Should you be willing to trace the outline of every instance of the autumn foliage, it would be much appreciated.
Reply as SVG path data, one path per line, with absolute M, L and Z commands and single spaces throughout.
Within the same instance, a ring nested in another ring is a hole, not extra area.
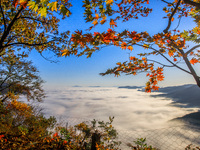
M 113 74 L 118 77 L 122 72 L 128 75 L 135 75 L 145 72 L 148 78 L 145 89 L 147 93 L 159 89 L 158 83 L 164 80 L 164 69 L 168 67 L 174 67 L 192 76 L 200 88 L 200 78 L 193 66 L 200 63 L 200 50 L 197 50 L 200 46 L 200 0 L 182 0 L 160 0 L 166 5 L 163 8 L 165 15 L 161 16 L 168 21 L 161 31 L 151 34 L 151 26 L 148 31 L 125 30 L 127 29 L 119 30 L 119 24 L 129 22 L 142 18 L 149 17 L 154 10 L 151 7 L 153 0 L 86 0 L 82 1 L 82 6 L 84 10 L 83 16 L 86 23 L 90 24 L 87 30 L 78 30 L 73 32 L 66 30 L 60 32 L 59 27 L 60 19 L 64 19 L 71 16 L 71 12 L 72 2 L 68 0 L 0 0 L 0 6 L 0 89 L 1 94 L 0 101 L 0 146 L 4 149 L 34 149 L 39 147 L 42 149 L 87 149 L 92 147 L 91 137 L 95 131 L 94 127 L 98 126 L 103 133 L 99 132 L 102 136 L 103 142 L 95 145 L 96 149 L 111 149 L 118 148 L 119 143 L 113 140 L 117 134 L 111 124 L 112 118 L 109 123 L 93 121 L 92 124 L 82 123 L 72 128 L 55 127 L 56 121 L 54 117 L 46 118 L 33 106 L 20 101 L 20 96 L 25 95 L 27 100 L 34 100 L 41 101 L 44 96 L 42 86 L 43 80 L 39 77 L 37 69 L 33 65 L 27 58 L 32 50 L 36 50 L 45 59 L 49 59 L 43 55 L 45 51 L 51 52 L 58 57 L 64 57 L 74 55 L 78 57 L 85 55 L 89 58 L 95 52 L 100 50 L 104 47 L 113 46 L 122 50 L 133 51 L 134 55 L 124 62 L 117 62 L 115 67 L 109 69 L 100 75 Z M 183 19 L 187 19 L 188 22 L 195 23 L 195 25 L 184 29 L 179 29 Z M 102 26 L 104 30 L 100 31 L 96 30 L 98 26 Z M 56 133 L 50 132 L 50 129 L 57 129 Z M 79 130 L 80 135 L 74 131 Z M 181 62 L 186 67 L 182 67 Z
M 101 73 L 101 75 L 112 74 L 118 76 L 122 73 L 136 75 L 141 72 L 147 72 L 147 76 L 149 79 L 146 84 L 146 91 L 149 92 L 152 90 L 158 90 L 158 82 L 164 79 L 163 69 L 167 67 L 175 67 L 193 76 L 198 86 L 200 86 L 200 82 L 199 77 L 193 67 L 193 65 L 199 63 L 199 36 L 200 32 L 199 25 L 199 2 L 192 2 L 189 0 L 176 0 L 172 2 L 162 1 L 167 5 L 162 10 L 167 14 L 162 18 L 168 20 L 168 24 L 163 28 L 163 32 L 159 32 L 153 35 L 149 34 L 148 31 L 139 32 L 126 30 L 119 32 L 117 26 L 119 21 L 125 22 L 142 17 L 147 17 L 154 11 L 150 7 L 151 1 L 147 0 L 121 0 L 123 1 L 112 0 L 106 1 L 106 5 L 101 1 L 89 1 L 87 0 L 82 2 L 84 2 L 86 22 L 90 22 L 94 25 L 89 28 L 90 32 L 77 31 L 71 35 L 71 47 L 64 50 L 62 56 L 69 56 L 72 54 L 79 56 L 86 55 L 89 57 L 96 51 L 100 50 L 101 46 L 108 46 L 112 45 L 120 48 L 123 50 L 136 51 L 136 56 L 131 56 L 129 61 L 116 64 L 118 65 L 112 69 L 108 69 L 105 73 Z M 188 18 L 192 22 L 193 18 L 196 26 L 183 30 L 178 29 L 183 18 Z M 106 24 L 107 21 L 111 27 L 103 32 L 91 32 L 96 26 Z M 177 28 L 170 28 L 174 21 L 174 20 L 178 20 Z M 138 47 L 144 49 L 144 52 L 137 52 Z M 162 61 L 156 59 L 159 56 L 167 63 L 162 63 Z M 186 69 L 178 64 L 185 63 L 187 69 Z M 150 59 L 153 55 L 155 59 L 151 59 Z M 133 48 L 137 46 L 137 49 Z
M 154 11 L 151 7 L 152 0 L 107 0 L 105 1 L 85 0 L 81 3 L 85 11 L 83 15 L 87 23 L 91 23 L 91 25 L 86 31 L 78 30 L 72 33 L 67 30 L 61 33 L 58 29 L 59 19 L 55 14 L 59 14 L 64 19 L 72 14 L 69 8 L 73 7 L 71 2 L 67 0 L 59 0 L 53 1 L 45 0 L 41 1 L 29 0 L 9 0 L 8 3 L 4 1 L 1 2 L 1 30 L 0 51 L 2 56 L 9 49 L 13 49 L 17 47 L 22 51 L 36 49 L 43 57 L 43 52 L 47 50 L 53 52 L 58 56 L 68 56 L 75 55 L 79 57 L 83 55 L 90 57 L 95 52 L 101 50 L 102 47 L 111 45 L 128 51 L 134 51 L 135 55 L 130 57 L 129 61 L 120 63 L 124 65 L 118 65 L 112 69 L 110 69 L 101 75 L 112 74 L 117 76 L 123 73 L 136 75 L 141 72 L 146 72 L 149 79 L 146 85 L 146 91 L 157 90 L 158 88 L 157 84 L 165 78 L 163 72 L 165 67 L 175 67 L 192 76 L 199 87 L 200 85 L 199 77 L 197 74 L 193 65 L 199 64 L 199 38 L 200 32 L 199 25 L 199 1 L 183 0 L 166 1 L 162 0 L 160 1 L 165 5 L 163 8 L 165 15 L 161 16 L 169 22 L 163 27 L 163 31 L 159 31 L 151 36 L 150 32 L 151 28 L 147 31 L 128 30 L 118 30 L 118 24 L 122 22 L 130 22 L 142 18 L 148 17 Z M 188 21 L 196 23 L 196 25 L 186 29 L 179 29 L 183 19 L 188 19 Z M 105 30 L 100 32 L 94 28 L 101 25 Z M 184 63 L 186 67 L 182 67 L 180 63 Z M 139 46 L 143 51 L 138 51 Z M 165 61 L 160 61 L 160 57 L 164 60 Z M 12 9 L 12 14 L 8 11 Z M 105 27 L 109 24 L 109 28 Z M 177 27 L 172 27 L 172 25 Z
M 60 149 L 64 149 L 68 150 L 74 149 L 78 150 L 79 149 L 90 149 L 94 142 L 96 149 L 107 149 L 105 150 L 113 149 L 117 149 L 120 143 L 115 139 L 117 135 L 116 131 L 112 125 L 113 117 L 107 122 L 94 120 L 90 122 L 83 122 L 74 126 L 67 126 L 65 127 L 57 124 L 55 117 L 50 117 L 48 118 L 44 117 L 41 111 L 38 107 L 18 101 L 19 96 L 11 95 L 9 102 L 8 100 L 4 103 L 0 102 L 0 122 L 1 120 L 0 129 L 0 145 L 1 149 Z M 97 142 L 92 140 L 93 133 L 99 136 L 99 141 Z

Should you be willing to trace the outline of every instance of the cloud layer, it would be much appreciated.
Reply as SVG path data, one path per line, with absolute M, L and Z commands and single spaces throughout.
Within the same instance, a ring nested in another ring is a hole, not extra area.
M 175 118 L 180 117 L 186 114 L 197 111 L 195 108 L 181 108 L 170 105 L 172 101 L 163 97 L 152 97 L 153 95 L 157 95 L 160 93 L 153 93 L 149 94 L 139 91 L 136 89 L 126 89 L 114 87 L 72 87 L 70 88 L 61 89 L 53 90 L 48 90 L 47 95 L 48 96 L 45 100 L 43 104 L 44 110 L 46 114 L 51 115 L 62 116 L 64 120 L 64 118 L 72 118 L 77 119 L 77 123 L 80 122 L 79 119 L 93 119 L 108 120 L 108 116 L 115 116 L 114 124 L 116 128 L 125 130 L 144 129 L 152 129 L 164 127 L 168 126 L 168 121 Z

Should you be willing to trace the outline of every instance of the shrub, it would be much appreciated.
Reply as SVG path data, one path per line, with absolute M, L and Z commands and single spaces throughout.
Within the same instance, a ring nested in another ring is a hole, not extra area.
M 32 105 L 17 101 L 19 97 L 14 95 L 10 96 L 11 99 L 4 102 L 0 102 L 0 122 L 1 120 L 0 129 L 0 145 L 1 149 L 81 149 L 90 150 L 92 146 L 95 149 L 118 149 L 120 142 L 116 141 L 117 133 L 112 124 L 114 117 L 112 118 L 110 117 L 108 122 L 94 120 L 90 122 L 83 122 L 76 125 L 72 127 L 57 126 L 55 117 L 51 117 L 47 118 L 36 108 Z

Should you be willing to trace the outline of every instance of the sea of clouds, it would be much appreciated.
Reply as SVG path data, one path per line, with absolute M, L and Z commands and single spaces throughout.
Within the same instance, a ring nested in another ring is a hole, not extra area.
M 147 93 L 140 91 L 137 89 L 132 89 L 113 87 L 66 87 L 68 88 L 56 89 L 47 91 L 47 96 L 42 104 L 43 109 L 44 108 L 43 112 L 47 115 L 53 115 L 67 120 L 69 118 L 73 119 L 75 123 L 85 119 L 92 120 L 92 119 L 107 120 L 109 116 L 115 116 L 114 124 L 117 129 L 124 130 L 147 129 L 155 129 L 164 127 L 168 126 L 169 121 L 175 118 L 180 117 L 193 112 L 196 112 L 198 108 L 185 108 L 177 107 L 171 104 L 173 100 L 165 97 L 153 97 L 161 93 Z
M 198 102 L 200 91 L 199 93 L 199 88 L 194 87 L 194 85 L 186 85 L 186 86 L 166 88 L 160 90 L 160 92 L 146 93 L 139 87 L 77 87 L 56 88 L 46 90 L 47 97 L 43 100 L 45 101 L 39 105 L 43 108 L 43 113 L 47 116 L 56 116 L 59 122 L 75 125 L 83 121 L 90 121 L 94 119 L 102 121 L 108 121 L 109 116 L 115 116 L 113 125 L 117 130 L 119 134 L 119 140 L 122 141 L 122 149 L 129 149 L 126 145 L 127 143 L 131 143 L 138 138 L 147 138 L 148 144 L 154 145 L 161 149 L 167 149 L 176 150 L 183 149 L 188 145 L 192 143 L 196 145 L 200 144 L 196 139 L 200 138 L 199 133 L 200 129 L 195 130 L 192 128 L 185 126 L 185 122 L 179 121 L 171 121 L 173 120 L 194 112 L 198 112 L 199 108 L 197 107 L 189 107 L 185 102 L 189 101 L 187 96 L 191 97 L 193 106 Z M 189 90 L 196 93 L 187 93 Z M 175 99 L 179 103 L 174 103 Z M 185 101 L 182 104 L 181 99 Z

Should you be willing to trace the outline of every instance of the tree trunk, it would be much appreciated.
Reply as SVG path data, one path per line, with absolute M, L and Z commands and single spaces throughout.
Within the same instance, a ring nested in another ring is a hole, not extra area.
M 92 143 L 91 150 L 97 150 L 96 145 L 97 143 L 99 146 L 100 142 L 100 133 L 96 133 L 96 132 L 92 134 Z
M 187 66 L 195 80 L 197 85 L 200 87 L 200 78 L 196 73 L 194 69 L 188 59 L 185 53 L 183 51 L 183 58 Z

